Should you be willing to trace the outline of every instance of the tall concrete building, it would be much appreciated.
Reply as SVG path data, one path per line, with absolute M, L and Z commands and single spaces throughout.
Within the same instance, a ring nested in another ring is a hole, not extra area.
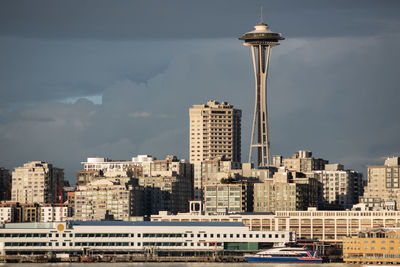
M 231 105 L 225 102 L 220 103 L 214 100 L 210 100 L 204 105 L 195 105 L 189 110 L 190 124 L 190 163 L 194 164 L 194 189 L 195 199 L 201 199 L 205 183 L 202 179 L 202 162 L 206 160 L 214 160 L 219 158 L 223 158 L 236 164 L 240 164 L 241 160 L 241 118 L 242 114 L 241 110 L 235 108 Z
M 228 160 L 235 162 L 241 162 L 241 118 L 242 114 L 241 110 L 232 108 L 233 106 L 225 102 L 220 103 L 214 100 L 210 100 L 204 105 L 193 105 L 189 112 L 190 120 L 190 162 L 193 163 L 201 162 L 207 159 L 212 159 L 223 156 Z
M 400 210 L 400 184 L 399 180 L 400 176 L 400 157 L 392 157 L 386 159 L 384 165 L 371 165 L 367 166 L 368 183 L 364 190 L 364 195 L 360 199 L 360 203 L 365 203 L 368 208 L 375 210 L 389 209 L 390 210 Z
M 8 170 L 4 168 L 0 168 L 0 201 L 5 200 L 10 200 L 11 196 L 11 176 Z
M 25 164 L 21 167 L 17 167 L 12 173 L 12 201 L 22 203 L 59 203 L 60 192 L 59 188 L 64 187 L 64 174 L 63 170 L 55 167 L 49 163 L 38 161 L 34 161 Z

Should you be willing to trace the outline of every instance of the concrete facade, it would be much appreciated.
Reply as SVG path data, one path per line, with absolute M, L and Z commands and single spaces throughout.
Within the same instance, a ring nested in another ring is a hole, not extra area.
M 39 161 L 35 161 L 24 164 L 22 167 L 17 167 L 12 173 L 12 202 L 27 203 L 54 203 L 59 202 L 60 193 L 59 188 L 64 187 L 64 174 L 63 170 L 52 166 L 52 164 Z
M 207 159 L 213 159 L 219 157 L 225 156 L 226 159 L 235 162 L 241 162 L 241 118 L 242 114 L 241 110 L 232 108 L 233 106 L 225 102 L 220 103 L 214 100 L 210 100 L 204 105 L 195 105 L 189 110 L 190 122 L 190 162 L 192 163 L 201 162 Z
M 298 173 L 289 171 L 284 167 L 280 167 L 274 175 L 272 179 L 266 179 L 261 183 L 254 183 L 254 212 L 272 212 L 285 210 L 289 211 L 302 210 L 307 210 L 308 207 L 318 207 L 318 184 L 316 179 L 305 177 L 297 177 Z
M 54 205 L 43 205 L 39 207 L 40 221 L 41 222 L 61 222 L 70 219 L 72 219 L 71 214 L 72 216 L 72 207 L 61 205 L 56 206 Z
M 284 166 L 290 170 L 300 172 L 308 172 L 316 170 L 324 170 L 326 164 L 328 164 L 328 161 L 320 158 L 316 158 L 312 157 L 312 151 L 300 150 L 293 154 L 291 158 L 283 158 L 279 156 L 273 156 L 274 161 L 274 165 Z M 281 160 L 281 162 L 278 161 Z
M 15 211 L 14 210 L 11 206 L 0 206 L 0 224 L 5 223 L 13 222 L 14 214 Z
M 353 205 L 359 203 L 359 197 L 363 195 L 363 174 L 352 170 L 344 170 L 343 165 L 337 164 L 325 164 L 325 170 L 314 171 L 310 174 L 317 174 L 317 178 L 320 183 L 322 188 L 320 193 L 322 198 L 320 201 L 323 208 L 328 208 L 333 207 L 337 209 L 351 209 Z
M 111 219 L 128 221 L 131 216 L 139 216 L 143 215 L 143 188 L 140 187 L 129 181 L 131 178 L 103 178 L 95 181 L 85 186 L 80 186 L 78 190 L 75 193 L 74 218 L 77 220 L 98 220 Z
M 384 165 L 371 165 L 367 166 L 368 183 L 364 190 L 364 195 L 360 198 L 360 202 L 366 204 L 370 209 L 377 210 L 387 209 L 392 210 L 400 210 L 400 181 L 399 183 L 400 175 L 400 157 L 392 157 L 386 159 Z
M 174 175 L 172 176 L 163 176 L 141 177 L 139 179 L 139 185 L 144 188 L 144 214 L 146 215 L 157 214 L 161 210 L 168 210 L 173 213 L 184 212 L 188 212 L 188 202 L 192 199 L 193 185 L 192 181 L 181 175 Z
M 222 213 L 230 212 L 234 213 L 245 212 L 253 212 L 253 185 L 251 184 L 241 183 L 243 184 L 221 184 L 209 185 L 205 186 L 205 199 L 204 204 L 205 208 L 205 212 L 210 214 L 215 213 L 224 212 Z

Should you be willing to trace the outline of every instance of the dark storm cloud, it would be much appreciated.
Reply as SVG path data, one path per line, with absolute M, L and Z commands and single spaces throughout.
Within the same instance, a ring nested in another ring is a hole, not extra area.
M 0 37 L 0 107 L 13 108 L 28 104 L 36 103 L 49 100 L 60 100 L 71 97 L 77 97 L 99 95 L 114 81 L 127 78 L 140 82 L 144 82 L 166 68 L 173 56 L 178 53 L 171 42 L 164 42 L 161 50 L 159 44 L 155 42 L 146 43 L 140 42 L 114 42 L 86 41 L 76 40 L 72 41 L 14 38 Z M 168 55 L 164 52 L 168 50 Z
M 259 8 L 264 5 L 264 17 L 266 22 L 272 25 L 272 29 L 286 34 L 291 37 L 330 36 L 347 36 L 376 34 L 385 29 L 388 22 L 398 21 L 399 1 L 354 0 L 356 1 L 340 0 L 328 1 L 312 0 L 296 1 L 292 0 L 254 1 L 226 0 L 222 1 L 198 1 L 176 0 L 171 1 L 155 0 L 138 1 L 126 0 L 111 1 L 105 0 L 38 0 L 34 1 L 4 0 L 0 4 L 0 35 L 40 38 L 71 39 L 132 40 L 201 38 L 231 38 L 249 30 L 248 25 L 258 22 Z
M 347 167 L 363 171 L 366 164 L 382 163 L 381 157 L 398 153 L 400 148 L 398 110 L 400 76 L 398 71 L 400 36 L 399 29 L 399 1 L 126 1 L 0 1 L 0 144 L 0 166 L 12 168 L 31 160 L 43 160 L 65 169 L 67 178 L 73 181 L 75 171 L 81 168 L 80 162 L 91 156 L 110 157 L 114 159 L 127 159 L 138 154 L 151 154 L 159 158 L 172 153 L 182 158 L 188 158 L 188 109 L 191 105 L 204 103 L 210 99 L 226 101 L 243 110 L 242 161 L 247 159 L 254 94 L 254 84 L 249 49 L 242 46 L 237 37 L 242 33 L 250 30 L 258 20 L 258 8 L 263 4 L 265 21 L 287 38 L 280 46 L 273 49 L 268 90 L 272 153 L 289 156 L 298 149 L 311 149 L 316 156 L 343 163 Z M 92 96 L 101 96 L 103 103 L 95 104 L 88 100 Z

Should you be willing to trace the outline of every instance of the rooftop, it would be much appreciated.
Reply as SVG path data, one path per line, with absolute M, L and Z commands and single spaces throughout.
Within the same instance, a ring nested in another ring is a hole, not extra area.
M 68 223 L 74 226 L 195 226 L 201 226 L 206 227 L 211 226 L 216 227 L 214 226 L 221 227 L 235 227 L 244 226 L 243 222 L 161 222 L 139 221 L 69 221 Z

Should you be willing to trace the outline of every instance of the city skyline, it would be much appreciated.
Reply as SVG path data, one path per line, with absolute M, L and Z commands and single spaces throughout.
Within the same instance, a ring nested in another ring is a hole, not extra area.
M 271 125 L 271 153 L 287 156 L 300 149 L 312 150 L 316 155 L 365 173 L 366 165 L 382 162 L 381 157 L 395 155 L 399 152 L 400 141 L 397 137 L 400 127 L 397 111 L 399 77 L 396 67 L 400 55 L 397 49 L 400 42 L 398 3 L 394 1 L 340 1 L 321 4 L 317 1 L 305 1 L 300 4 L 289 1 L 255 1 L 250 4 L 237 1 L 190 3 L 176 0 L 163 5 L 162 1 L 139 2 L 116 1 L 113 5 L 103 1 L 89 2 L 85 5 L 79 2 L 47 1 L 24 2 L 3 0 L 0 4 L 0 65 L 0 123 L 1 167 L 12 169 L 29 161 L 42 160 L 64 169 L 68 180 L 73 182 L 76 171 L 82 169 L 80 162 L 89 157 L 102 156 L 117 159 L 128 159 L 139 154 L 149 154 L 161 158 L 168 154 L 175 154 L 180 158 L 189 158 L 189 128 L 188 107 L 212 99 L 228 102 L 243 111 L 242 125 L 242 161 L 246 160 L 250 140 L 254 84 L 249 51 L 236 40 L 259 21 L 259 7 L 264 6 L 264 21 L 287 38 L 275 52 L 271 59 L 269 89 L 269 118 Z

